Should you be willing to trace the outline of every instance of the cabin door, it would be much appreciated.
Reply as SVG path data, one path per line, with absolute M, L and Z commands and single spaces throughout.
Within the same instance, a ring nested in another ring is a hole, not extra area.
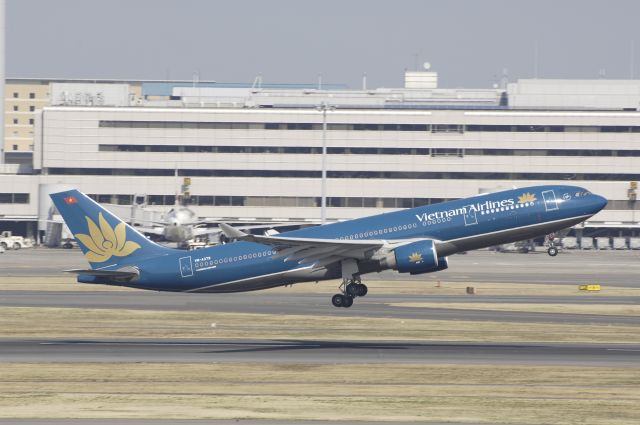
M 193 271 L 191 259 L 191 255 L 187 257 L 183 257 L 179 258 L 179 265 L 181 276 L 182 278 L 194 276 L 193 275 Z
M 555 194 L 553 190 L 542 191 L 543 200 L 544 198 L 545 209 L 547 212 L 550 211 L 558 210 L 558 205 L 557 200 Z
M 473 205 L 469 205 L 465 206 L 465 212 L 464 218 L 465 222 L 465 226 L 473 225 L 477 224 L 477 220 L 476 211 Z

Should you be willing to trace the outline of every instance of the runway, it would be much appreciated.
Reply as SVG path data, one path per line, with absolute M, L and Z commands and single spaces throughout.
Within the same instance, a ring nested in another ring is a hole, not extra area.
M 436 275 L 411 277 L 392 272 L 369 276 L 371 289 L 366 297 L 358 299 L 351 309 L 336 309 L 330 305 L 331 289 L 310 283 L 298 285 L 295 290 L 262 291 L 230 294 L 194 294 L 139 291 L 101 291 L 99 287 L 92 291 L 54 290 L 41 291 L 12 289 L 0 291 L 0 307 L 41 307 L 209 312 L 334 317 L 338 320 L 347 320 L 352 317 L 403 319 L 429 319 L 478 322 L 621 325 L 640 326 L 640 316 L 620 314 L 580 314 L 561 312 L 508 311 L 437 307 L 444 303 L 501 305 L 536 304 L 596 305 L 611 304 L 622 306 L 640 304 L 640 296 L 586 294 L 566 295 L 481 295 L 483 282 L 505 281 L 525 283 L 536 282 L 560 285 L 591 282 L 605 284 L 605 278 L 597 279 L 597 275 L 606 275 L 607 282 L 616 281 L 624 288 L 640 286 L 640 252 L 566 252 L 553 259 L 545 254 L 502 254 L 480 251 L 452 257 L 450 269 L 436 276 L 444 281 L 467 282 L 478 286 L 480 295 L 405 294 L 393 293 L 393 279 L 421 279 L 432 289 Z M 13 359 L 87 361 L 121 360 L 126 361 L 310 361 L 364 362 L 369 361 L 425 362 L 452 361 L 477 362 L 558 362 L 563 363 L 638 362 L 637 351 L 619 351 L 614 347 L 559 345 L 494 345 L 399 342 L 361 343 L 251 340 L 231 343 L 223 341 L 50 341 L 6 340 L 0 350 L 0 360 L 7 361 Z M 34 276 L 34 282 L 46 283 L 49 275 L 60 275 L 59 270 L 69 267 L 86 267 L 79 251 L 36 249 L 8 252 L 0 256 L 3 276 Z M 376 293 L 375 279 L 392 278 L 381 293 Z M 430 303 L 429 307 L 420 308 L 399 306 L 405 303 Z M 591 274 L 588 280 L 579 276 Z M 308 286 L 309 292 L 299 290 Z
M 418 275 L 401 274 L 394 271 L 365 275 L 363 280 L 400 280 L 433 281 L 437 279 L 454 282 L 498 283 L 502 282 L 517 283 L 538 283 L 561 285 L 576 285 L 588 283 L 625 287 L 640 287 L 640 251 L 568 251 L 561 252 L 557 257 L 549 257 L 544 251 L 526 254 L 506 253 L 498 253 L 487 251 L 472 251 L 465 255 L 454 255 L 449 258 L 449 269 L 434 274 Z M 65 269 L 86 268 L 87 264 L 79 249 L 70 250 L 38 248 L 18 251 L 8 251 L 0 255 L 0 276 L 62 276 Z
M 7 362 L 257 362 L 280 363 L 340 363 L 348 364 L 371 363 L 478 364 L 578 365 L 583 366 L 630 366 L 637 367 L 640 362 L 640 344 L 502 344 L 435 342 L 418 343 L 414 342 L 392 341 L 368 342 L 271 340 L 169 340 L 44 340 L 5 340 L 0 341 L 0 362 Z
M 626 394 L 626 375 L 635 373 L 640 362 L 640 342 L 635 331 L 640 325 L 640 315 L 635 307 L 640 304 L 640 252 L 570 252 L 552 258 L 544 254 L 499 254 L 483 251 L 450 257 L 450 270 L 435 274 L 412 276 L 392 272 L 363 276 L 371 289 L 349 309 L 331 307 L 330 297 L 336 290 L 336 282 L 307 283 L 273 290 L 230 294 L 191 294 L 107 289 L 103 287 L 70 283 L 73 278 L 60 279 L 63 269 L 87 267 L 79 251 L 35 249 L 0 254 L 0 309 L 18 316 L 4 316 L 3 324 L 19 330 L 0 338 L 0 367 L 13 363 L 23 376 L 37 376 L 32 384 L 19 379 L 4 382 L 13 398 L 53 411 L 58 407 L 47 402 L 53 396 L 70 412 L 80 409 L 100 413 L 96 419 L 78 419 L 78 423 L 109 425 L 117 423 L 164 423 L 161 419 L 114 418 L 128 410 L 163 417 L 158 408 L 184 409 L 184 396 L 208 408 L 213 399 L 221 399 L 233 409 L 246 409 L 247 400 L 256 397 L 251 388 L 274 385 L 269 373 L 278 378 L 290 369 L 316 366 L 334 369 L 309 381 L 303 376 L 293 382 L 304 391 L 289 395 L 289 381 L 275 386 L 269 403 L 277 404 L 283 391 L 292 401 L 281 410 L 287 413 L 300 403 L 317 400 L 298 416 L 323 411 L 315 393 L 318 385 L 328 385 L 326 395 L 348 412 L 352 403 L 369 403 L 401 417 L 407 411 L 431 412 L 423 400 L 464 410 L 478 400 L 517 409 L 523 397 L 540 404 L 539 395 L 561 386 L 584 411 L 594 401 L 590 385 L 608 385 L 604 394 L 595 396 L 595 401 L 619 410 L 619 394 Z M 108 380 L 106 374 L 83 376 L 89 368 L 154 368 L 159 374 L 194 366 L 199 372 L 187 380 L 153 382 L 154 376 L 133 382 L 127 377 Z M 224 379 L 237 379 L 238 371 L 251 367 L 268 370 L 258 382 L 251 371 L 240 384 L 249 386 L 237 395 L 199 380 L 202 369 L 212 366 L 233 372 Z M 386 372 L 415 367 L 443 377 L 448 397 L 420 381 L 406 390 L 406 376 L 397 387 L 386 388 Z M 193 322 L 212 313 L 261 314 L 231 321 L 234 334 L 226 334 L 220 320 Z M 460 369 L 494 375 L 488 383 L 497 393 L 481 393 L 476 381 L 460 375 Z M 341 388 L 359 388 L 364 392 L 333 398 L 330 386 L 337 374 Z M 506 368 L 519 368 L 531 372 L 515 385 L 501 375 Z M 574 285 L 599 282 L 605 289 L 599 294 L 580 293 Z M 361 383 L 361 376 L 342 375 L 359 367 L 371 372 L 374 384 Z M 621 376 L 612 388 L 598 376 L 606 368 Z M 411 335 L 412 319 L 433 319 L 447 322 L 431 322 Z M 156 394 L 157 387 L 166 388 L 185 384 L 179 395 Z M 41 308 L 77 308 L 77 312 L 60 311 L 59 322 Z M 338 424 L 372 423 L 339 415 L 334 418 Z M 0 423 L 37 424 L 39 419 L 0 419 Z M 161 396 L 166 404 L 142 408 L 141 402 Z M 186 321 L 169 321 L 176 312 L 190 312 Z M 265 424 L 271 421 L 248 419 L 232 423 Z M 477 295 L 465 295 L 465 286 L 475 286 Z M 297 320 L 311 321 L 304 334 Z M 56 378 L 50 382 L 39 377 L 55 372 Z M 428 416 L 412 416 L 412 420 L 426 423 Z M 207 420 L 202 423 L 228 424 L 226 420 Z M 256 402 L 253 414 L 260 414 L 261 403 Z M 78 373 L 67 380 L 66 368 Z M 580 384 L 584 373 L 590 374 L 587 383 Z M 285 331 L 266 334 L 274 326 Z M 22 401 L 12 408 L 19 415 Z M 530 306 L 549 307 L 545 313 Z M 326 423 L 294 420 L 287 423 Z M 571 329 L 579 335 L 565 339 Z M 609 338 L 612 328 L 622 333 Z M 255 317 L 265 318 L 256 328 Z M 17 307 L 30 307 L 23 314 Z M 101 322 L 101 317 L 119 317 Z M 600 341 L 555 343 L 555 341 Z M 408 303 L 427 306 L 406 307 Z M 381 418 L 379 411 L 371 419 Z M 129 311 L 105 312 L 114 309 Z M 361 322 L 349 325 L 356 318 Z
M 339 317 L 351 316 L 385 318 L 481 321 L 498 321 L 526 323 L 580 323 L 640 325 L 640 316 L 606 314 L 580 314 L 438 308 L 413 308 L 390 305 L 401 303 L 480 303 L 501 305 L 536 304 L 601 304 L 640 305 L 640 296 L 601 296 L 597 294 L 578 294 L 574 296 L 524 295 L 482 295 L 483 285 L 498 282 L 529 283 L 543 283 L 561 286 L 589 283 L 601 283 L 605 289 L 611 286 L 635 288 L 640 286 L 640 251 L 568 251 L 553 258 L 543 253 L 528 254 L 496 253 L 485 251 L 476 251 L 463 255 L 452 256 L 450 269 L 439 273 L 415 276 L 391 272 L 363 276 L 363 281 L 372 283 L 370 293 L 364 298 L 359 298 L 351 309 L 335 309 L 330 304 L 333 283 L 307 283 L 296 286 L 296 290 L 263 291 L 227 294 L 202 294 L 162 293 L 147 291 L 101 291 L 99 286 L 92 286 L 95 290 L 62 291 L 0 290 L 0 307 L 40 307 L 161 310 L 332 316 Z M 8 280 L 13 276 L 33 276 L 33 282 L 46 283 L 50 276 L 63 276 L 62 269 L 87 266 L 79 250 L 45 249 L 8 251 L 0 256 L 0 282 Z M 452 295 L 398 294 L 388 284 L 384 291 L 377 292 L 375 285 L 383 279 L 393 283 L 399 280 L 422 281 L 432 289 L 438 279 L 449 282 L 464 282 L 477 287 L 479 294 L 474 296 Z
M 369 294 L 364 298 L 359 298 L 351 309 L 336 309 L 330 305 L 329 294 L 320 294 L 255 292 L 230 294 L 204 294 L 162 293 L 144 291 L 136 292 L 88 292 L 48 291 L 44 292 L 26 291 L 0 291 L 0 307 L 47 307 L 125 309 L 222 312 L 235 313 L 279 314 L 311 316 L 315 315 L 340 317 L 351 316 L 387 318 L 483 321 L 503 321 L 527 323 L 579 323 L 640 325 L 640 316 L 580 314 L 436 308 L 414 308 L 393 306 L 389 303 L 444 303 L 451 302 L 472 304 L 477 303 L 513 304 L 526 303 L 540 303 L 587 304 L 591 303 L 640 304 L 640 297 L 602 297 L 585 295 L 569 297 L 539 296 L 475 296 L 471 297 L 455 296 Z

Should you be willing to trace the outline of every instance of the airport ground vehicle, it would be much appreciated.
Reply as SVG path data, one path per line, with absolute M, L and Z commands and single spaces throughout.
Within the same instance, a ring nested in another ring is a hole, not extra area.
M 25 238 L 21 236 L 13 236 L 10 231 L 3 231 L 0 235 L 0 247 L 7 249 L 16 249 L 29 248 L 33 247 L 33 243 L 31 239 Z

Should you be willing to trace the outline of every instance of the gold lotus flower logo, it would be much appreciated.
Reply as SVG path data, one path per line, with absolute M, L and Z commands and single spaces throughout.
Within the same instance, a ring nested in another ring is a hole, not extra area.
M 409 261 L 414 263 L 418 263 L 422 262 L 423 259 L 421 254 L 416 252 L 414 253 L 412 253 L 409 257 Z
M 525 203 L 530 202 L 534 202 L 536 201 L 536 197 L 534 194 L 528 193 L 524 193 L 524 194 L 518 197 L 518 203 L 522 204 Z
M 123 257 L 129 255 L 136 250 L 140 248 L 140 245 L 134 242 L 126 240 L 126 228 L 124 223 L 119 223 L 113 230 L 100 211 L 98 220 L 100 228 L 89 217 L 85 216 L 87 222 L 90 235 L 82 234 L 75 234 L 76 239 L 80 241 L 89 251 L 85 253 L 86 258 L 91 262 L 105 262 L 113 256 Z

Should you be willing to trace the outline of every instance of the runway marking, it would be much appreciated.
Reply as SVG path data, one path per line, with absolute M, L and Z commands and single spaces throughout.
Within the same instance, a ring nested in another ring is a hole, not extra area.
M 134 342 L 102 342 L 98 341 L 92 342 L 86 342 L 81 341 L 77 342 L 40 342 L 39 345 L 99 345 L 142 346 L 161 346 L 165 347 L 170 346 L 187 346 L 191 347 L 198 346 L 253 346 L 296 347 L 300 345 L 295 343 L 284 344 L 276 343 L 262 343 L 260 342 L 247 344 L 239 343 L 175 343 L 171 342 L 167 343 L 156 343 Z
M 632 352 L 640 352 L 640 349 L 614 349 L 610 348 L 606 350 L 609 351 L 615 351 Z

